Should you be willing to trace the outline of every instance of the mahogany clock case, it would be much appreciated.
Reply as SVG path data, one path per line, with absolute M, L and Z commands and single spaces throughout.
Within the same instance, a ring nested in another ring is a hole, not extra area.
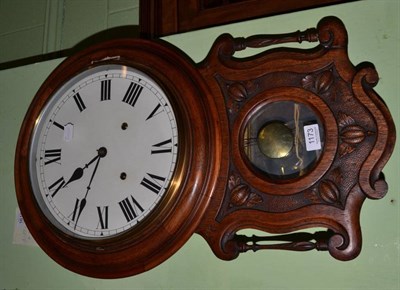
M 348 36 L 343 23 L 335 17 L 325 17 L 314 28 L 281 35 L 257 35 L 246 38 L 235 38 L 227 34 L 221 35 L 214 43 L 205 59 L 196 65 L 178 48 L 159 40 L 127 39 L 110 41 L 88 48 L 65 60 L 47 79 L 37 93 L 27 113 L 19 135 L 15 163 L 15 180 L 18 203 L 31 233 L 45 252 L 65 268 L 87 276 L 106 278 L 126 277 L 144 272 L 162 263 L 180 248 L 193 233 L 200 234 L 208 243 L 216 256 L 228 261 L 249 250 L 274 249 L 305 251 L 314 249 L 328 251 L 335 259 L 348 260 L 355 258 L 361 250 L 360 210 L 366 198 L 376 199 L 384 197 L 388 188 L 381 171 L 392 153 L 395 142 L 395 127 L 388 108 L 373 88 L 378 82 L 378 75 L 372 64 L 367 63 L 355 66 L 350 62 L 347 52 Z M 83 239 L 59 230 L 41 211 L 31 187 L 28 156 L 35 123 L 42 109 L 62 85 L 78 73 L 102 64 L 119 64 L 140 69 L 153 78 L 166 93 L 176 113 L 179 136 L 178 162 L 168 192 L 160 204 L 143 223 L 119 235 L 103 239 Z M 313 49 L 273 48 L 248 58 L 235 58 L 235 52 L 251 47 L 259 47 L 302 41 L 317 42 Z M 262 237 L 237 234 L 240 230 L 249 228 L 260 230 L 270 234 Z M 315 227 L 328 229 L 317 233 L 300 232 L 305 229 Z M 315 140 L 319 146 L 306 147 Z

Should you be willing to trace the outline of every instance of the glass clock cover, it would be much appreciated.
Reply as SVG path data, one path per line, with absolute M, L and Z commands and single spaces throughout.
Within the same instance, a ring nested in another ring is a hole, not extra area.
M 62 230 L 84 238 L 109 237 L 123 232 L 142 222 L 163 199 L 173 175 L 177 157 L 178 133 L 174 112 L 165 93 L 149 76 L 138 70 L 120 65 L 102 65 L 88 70 L 71 79 L 56 92 L 42 112 L 35 126 L 30 154 L 31 178 L 37 202 L 52 223 Z
M 313 168 L 320 158 L 324 144 L 324 128 L 319 118 L 313 110 L 307 105 L 299 102 L 291 101 L 280 101 L 262 105 L 256 109 L 246 123 L 243 135 L 243 150 L 248 161 L 255 170 L 260 171 L 268 177 L 272 179 L 292 179 L 303 175 Z

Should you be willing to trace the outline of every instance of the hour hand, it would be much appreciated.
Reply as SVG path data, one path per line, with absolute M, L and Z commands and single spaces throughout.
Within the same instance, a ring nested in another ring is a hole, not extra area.
M 90 162 L 86 164 L 85 165 L 83 168 L 81 167 L 76 168 L 69 180 L 65 183 L 63 187 L 65 187 L 70 183 L 74 181 L 79 180 L 83 175 L 85 169 L 87 168 L 95 161 L 99 158 L 99 155 L 96 155 Z
M 83 176 L 84 169 L 80 167 L 78 167 L 74 172 L 71 177 L 68 181 L 69 182 L 65 183 L 63 187 L 65 187 L 70 183 L 79 179 Z

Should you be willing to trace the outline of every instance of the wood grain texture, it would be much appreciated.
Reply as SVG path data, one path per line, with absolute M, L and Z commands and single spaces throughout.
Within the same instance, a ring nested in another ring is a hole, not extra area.
M 216 40 L 206 59 L 199 64 L 199 68 L 214 94 L 221 119 L 222 132 L 228 132 L 223 140 L 224 148 L 219 182 L 209 207 L 197 231 L 206 239 L 216 255 L 223 259 L 234 259 L 243 251 L 265 249 L 281 249 L 301 251 L 314 249 L 327 250 L 337 259 L 348 260 L 355 258 L 361 250 L 361 231 L 359 217 L 364 198 L 382 198 L 387 191 L 387 185 L 380 172 L 393 150 L 395 139 L 394 123 L 387 108 L 373 89 L 379 79 L 373 65 L 366 63 L 355 67 L 349 60 L 347 53 L 347 32 L 342 22 L 332 16 L 321 20 L 316 29 L 282 35 L 259 35 L 244 39 L 223 35 Z M 255 111 L 270 103 L 292 100 L 308 105 L 321 119 L 326 133 L 323 152 L 317 164 L 304 176 L 286 180 L 277 180 L 257 171 L 245 158 L 243 140 L 243 129 Z M 314 227 L 328 228 L 326 234 L 315 233 L 315 242 L 300 240 L 297 234 L 288 235 L 279 243 L 265 245 L 259 242 L 274 239 L 270 236 L 256 239 L 235 234 L 242 229 L 251 228 L 265 231 L 270 234 L 287 233 Z M 268 50 L 253 57 L 242 59 L 235 58 L 235 52 L 248 48 L 303 41 L 320 41 L 314 49 L 308 50 L 281 48 Z
M 217 177 L 216 171 L 219 166 L 219 137 L 218 128 L 212 125 L 218 122 L 213 119 L 213 108 L 210 104 L 208 89 L 200 75 L 190 60 L 186 58 L 163 42 L 127 39 L 108 42 L 86 49 L 67 59 L 51 74 L 38 91 L 27 113 L 21 129 L 16 150 L 15 169 L 15 179 L 18 203 L 29 230 L 43 250 L 52 258 L 66 268 L 81 274 L 94 277 L 109 278 L 125 277 L 149 270 L 168 258 L 185 243 L 195 230 L 209 202 L 209 197 L 204 193 L 211 192 Z M 91 67 L 105 63 L 122 64 L 141 70 L 155 79 L 165 91 L 174 108 L 180 137 L 177 165 L 170 187 L 162 201 L 148 219 L 133 229 L 121 235 L 104 239 L 81 239 L 63 232 L 51 223 L 41 211 L 30 185 L 29 162 L 30 141 L 36 120 L 44 107 L 58 89 L 68 80 L 78 73 Z
M 30 231 L 45 252 L 64 267 L 84 275 L 103 278 L 114 278 L 135 275 L 151 269 L 169 258 L 196 232 L 204 237 L 217 257 L 228 261 L 249 250 L 274 249 L 297 251 L 324 250 L 340 261 L 354 259 L 361 251 L 362 242 L 360 212 L 365 198 L 383 198 L 388 188 L 381 172 L 393 151 L 395 140 L 395 127 L 388 108 L 373 88 L 378 83 L 378 75 L 372 64 L 366 63 L 355 66 L 349 61 L 347 50 L 348 36 L 343 23 L 336 17 L 322 18 L 316 28 L 281 35 L 258 35 L 247 38 L 235 38 L 225 33 L 217 39 L 204 60 L 196 65 L 183 52 L 163 41 L 136 40 L 126 39 L 110 41 L 84 50 L 67 59 L 46 80 L 34 98 L 22 125 L 16 150 L 15 169 L 15 182 L 19 206 Z M 30 186 L 28 156 L 31 137 L 36 119 L 53 94 L 70 78 L 90 67 L 104 63 L 122 64 L 140 69 L 156 80 L 168 95 L 178 121 L 179 141 L 178 165 L 166 197 L 147 222 L 119 236 L 98 240 L 79 239 L 58 230 L 41 211 Z M 323 149 L 318 161 L 303 175 L 285 179 L 276 179 L 256 169 L 245 155 L 243 142 L 244 128 L 258 110 L 278 102 L 296 102 L 308 107 L 322 123 L 324 132 Z M 248 47 L 266 47 L 270 45 L 304 41 L 316 42 L 314 49 L 275 48 L 247 58 L 236 58 L 235 53 Z M 244 236 L 237 232 L 248 227 L 266 232 L 266 236 Z M 314 227 L 327 229 L 316 233 L 293 232 Z
M 305 0 L 301 1 L 293 0 L 285 0 L 284 2 L 277 0 L 213 0 L 211 1 L 205 0 L 141 0 L 139 5 L 140 9 L 140 16 L 139 16 L 141 35 L 147 38 L 154 38 L 172 34 L 186 32 L 198 29 L 224 24 L 273 15 L 341 3 L 349 2 L 354 0 Z

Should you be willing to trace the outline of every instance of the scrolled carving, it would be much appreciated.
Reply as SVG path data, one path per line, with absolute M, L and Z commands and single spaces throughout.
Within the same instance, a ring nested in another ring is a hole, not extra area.
M 311 250 L 328 250 L 333 257 L 340 260 L 354 259 L 360 252 L 362 243 L 360 223 L 360 210 L 366 198 L 382 198 L 388 189 L 381 172 L 393 151 L 395 139 L 395 127 L 389 111 L 373 88 L 379 78 L 373 67 L 356 66 L 349 61 L 347 46 L 347 34 L 341 21 L 330 16 L 319 22 L 317 31 L 320 44 L 311 50 L 281 48 L 267 50 L 247 58 L 234 57 L 235 51 L 249 47 L 263 47 L 277 43 L 274 37 L 257 36 L 245 38 L 221 37 L 207 58 L 201 65 L 203 76 L 212 83 L 211 92 L 216 101 L 223 140 L 220 174 L 209 210 L 202 219 L 205 224 L 199 226 L 197 232 L 204 236 L 217 256 L 225 260 L 235 259 L 242 252 L 269 249 L 304 251 Z M 323 151 L 316 166 L 306 175 L 282 180 L 266 175 L 261 171 L 256 171 L 243 159 L 248 139 L 244 132 L 249 118 L 258 113 L 261 106 L 288 100 L 298 101 L 310 106 L 321 118 L 324 131 Z M 324 227 L 329 231 L 322 236 L 286 236 L 286 234 L 310 227 Z M 265 237 L 238 235 L 238 231 L 248 228 L 267 232 Z M 282 44 L 288 39 L 281 39 Z
M 333 47 L 336 48 L 343 47 L 347 47 L 348 40 L 346 28 L 345 28 L 343 23 L 337 18 L 330 16 L 332 17 L 326 17 L 319 22 L 317 27 L 318 31 L 320 44 L 327 48 Z
M 260 195 L 252 192 L 248 185 L 242 183 L 240 177 L 235 175 L 231 175 L 228 182 L 228 187 L 230 191 L 230 202 L 229 206 L 232 207 L 242 207 L 240 206 L 252 207 L 262 202 L 263 201 Z

